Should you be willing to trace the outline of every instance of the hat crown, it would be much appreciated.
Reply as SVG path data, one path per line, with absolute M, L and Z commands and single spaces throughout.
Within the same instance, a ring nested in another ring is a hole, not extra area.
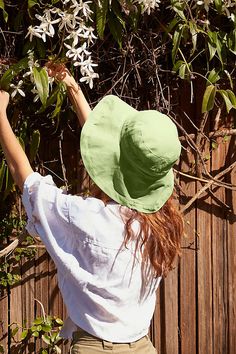
M 179 157 L 181 147 L 179 141 L 176 127 L 169 117 L 157 111 L 149 111 L 151 110 L 138 112 L 124 123 L 121 133 L 120 145 L 121 153 L 121 159 L 126 161 L 125 165 L 130 167 L 129 168 L 151 178 L 159 178 L 169 172 L 170 169 Z

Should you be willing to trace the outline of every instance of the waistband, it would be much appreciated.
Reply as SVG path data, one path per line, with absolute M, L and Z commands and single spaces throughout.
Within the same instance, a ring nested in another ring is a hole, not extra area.
M 121 346 L 121 347 L 125 346 L 129 346 L 130 348 L 134 348 L 138 345 L 140 345 L 145 342 L 150 341 L 148 334 L 135 341 L 131 342 L 124 343 L 118 342 L 113 342 L 105 340 L 104 340 L 93 335 L 78 327 L 76 331 L 72 333 L 73 342 L 80 340 L 99 342 L 101 343 L 104 349 L 108 349 L 112 350 L 114 347 Z

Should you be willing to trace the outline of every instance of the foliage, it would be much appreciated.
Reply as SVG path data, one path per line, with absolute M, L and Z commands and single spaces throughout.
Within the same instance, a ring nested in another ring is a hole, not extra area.
M 41 347 L 38 354 L 60 354 L 61 350 L 59 346 L 63 340 L 59 335 L 60 330 L 63 324 L 63 322 L 60 318 L 56 317 L 49 316 L 44 313 L 43 316 L 35 318 L 32 323 L 29 327 L 25 326 L 21 327 L 19 324 L 13 323 L 10 326 L 11 332 L 11 336 L 15 343 L 13 347 L 17 346 L 18 351 L 20 351 L 27 346 L 27 344 L 31 339 L 38 340 L 42 340 L 43 345 Z M 15 339 L 16 335 L 20 330 L 20 340 Z

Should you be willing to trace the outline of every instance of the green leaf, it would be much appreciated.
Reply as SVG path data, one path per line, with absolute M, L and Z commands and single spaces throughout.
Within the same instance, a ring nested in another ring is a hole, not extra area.
M 215 32 L 210 32 L 210 31 L 206 34 L 208 34 L 208 47 L 210 56 L 209 60 L 211 61 L 215 55 L 217 50 L 217 42 L 218 38 L 217 37 L 217 33 Z
M 227 70 L 224 70 L 224 71 L 228 78 L 230 85 L 231 89 L 233 90 L 234 87 L 232 78 L 230 74 Z
M 220 40 L 217 36 L 216 45 L 216 50 L 220 61 L 223 67 L 223 64 L 224 66 L 222 55 L 223 44 L 222 40 Z
M 214 2 L 217 12 L 220 13 L 222 12 L 222 7 L 223 5 L 222 0 L 214 0 Z
M 182 20 L 187 21 L 187 20 L 184 14 L 184 10 L 186 5 L 184 1 L 183 2 L 181 1 L 172 1 L 172 6 L 173 10 L 177 13 Z
M 44 324 L 43 326 L 42 324 L 42 329 L 44 332 L 48 332 L 51 331 L 52 327 L 50 324 Z
M 1 78 L 0 83 L 1 90 L 2 89 L 8 91 L 9 87 L 10 84 L 13 78 L 17 75 L 23 70 L 27 68 L 28 68 L 28 57 L 24 57 L 26 58 L 21 59 L 18 63 L 14 64 L 5 72 Z
M 228 35 L 227 40 L 228 47 L 231 52 L 236 55 L 236 28 Z
M 30 330 L 33 331 L 31 332 L 37 331 L 37 327 L 38 326 L 35 325 L 31 326 Z
M 232 91 L 228 89 L 226 91 L 231 102 L 233 106 L 233 108 L 236 108 L 236 97 L 233 91 Z
M 40 134 L 39 130 L 34 130 L 32 134 L 30 146 L 30 150 L 29 154 L 30 158 L 29 157 L 31 163 L 35 158 L 39 148 L 40 142 Z M 43 322 L 38 323 L 40 324 Z
M 205 91 L 204 94 L 202 104 L 202 113 L 210 111 L 214 106 L 216 91 L 216 87 L 214 85 L 210 85 L 208 86 L 207 86 Z
M 220 78 L 219 73 L 219 71 L 217 71 L 214 69 L 216 68 L 212 69 L 209 73 L 207 78 L 209 82 L 212 84 L 216 83 Z M 207 84 L 208 86 L 209 84 L 209 83 L 208 81 Z
M 100 5 L 99 7 L 99 3 L 96 8 L 96 26 L 98 35 L 100 39 L 103 39 L 104 37 L 104 32 L 107 19 L 107 14 L 108 10 L 109 0 L 100 0 Z
M 39 337 L 39 332 L 38 331 L 34 331 L 32 334 L 32 336 L 37 337 Z
M 6 164 L 4 160 L 2 160 L 0 168 L 0 191 L 2 190 L 3 184 L 4 179 L 6 170 Z
M 48 354 L 48 351 L 45 349 L 41 349 L 43 350 L 39 353 L 42 354 Z
M 212 149 L 217 149 L 218 147 L 218 146 L 217 142 L 213 141 L 212 140 L 211 147 L 212 145 Z
M 57 99 L 56 106 L 52 115 L 52 118 L 54 118 L 60 114 L 61 108 L 63 103 L 66 96 L 66 91 L 63 83 L 60 83 L 59 86 L 59 91 L 57 93 Z
M 11 337 L 14 337 L 18 331 L 19 329 L 19 328 L 17 325 L 11 332 Z
M 63 325 L 63 320 L 59 318 L 56 318 L 55 321 L 57 324 L 62 325 Z
M 6 23 L 8 20 L 8 14 L 5 10 L 5 7 L 4 0 L 0 0 L 0 9 L 4 10 L 3 11 L 3 16 Z
M 126 27 L 126 23 L 122 15 L 120 3 L 117 1 L 113 1 L 112 4 L 112 9 L 117 19 L 125 30 Z
M 189 21 L 189 29 L 192 37 L 192 41 L 193 47 L 191 51 L 192 55 L 196 50 L 197 44 L 197 34 L 198 36 L 197 26 L 195 22 L 191 21 Z
M 179 49 L 179 47 L 181 40 L 182 35 L 184 28 L 184 26 L 183 25 L 179 25 L 177 29 L 176 29 L 172 38 L 173 45 L 172 54 L 172 62 L 175 63 L 176 56 Z
M 51 340 L 49 336 L 45 334 L 43 334 L 42 337 L 43 341 L 47 344 L 50 345 L 51 344 Z
M 22 330 L 21 339 L 22 340 L 23 340 L 27 337 L 28 333 L 28 329 L 27 329 L 23 331 Z
M 110 13 L 108 17 L 108 22 L 109 28 L 113 37 L 118 44 L 121 49 L 122 47 L 122 42 L 123 28 L 120 22 L 115 16 Z
M 14 188 L 14 181 L 11 174 L 10 174 L 8 166 L 6 166 L 5 181 L 5 188 L 3 198 L 4 201 L 9 194 Z
M 46 104 L 49 93 L 49 85 L 48 76 L 46 71 L 45 68 L 37 67 L 33 67 L 33 73 L 36 86 L 40 99 L 44 107 Z
M 188 65 L 187 67 L 186 63 L 184 63 L 180 66 L 179 71 L 179 76 L 181 79 L 185 79 L 186 77 L 186 70 L 188 69 Z
M 23 138 L 21 136 L 17 137 L 17 138 L 23 150 L 25 151 L 25 144 Z
M 35 319 L 34 319 L 33 323 L 34 325 L 38 325 L 42 324 L 44 320 L 43 317 L 39 317 Z
M 38 4 L 38 0 L 28 0 L 28 9 L 29 9 Z
M 229 111 L 233 108 L 235 107 L 232 104 L 230 98 L 229 100 L 228 92 L 224 90 L 219 90 L 216 92 L 219 92 L 224 100 L 226 107 L 227 113 L 229 113 Z

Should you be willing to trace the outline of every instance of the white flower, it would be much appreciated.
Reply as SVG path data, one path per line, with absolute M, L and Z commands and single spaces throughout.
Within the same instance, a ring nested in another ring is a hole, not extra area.
M 69 49 L 66 53 L 66 56 L 70 58 L 73 58 L 74 61 L 78 61 L 77 60 L 82 58 L 83 53 L 87 55 L 88 55 L 92 54 L 86 50 L 87 43 L 85 42 L 81 47 L 77 48 L 74 46 L 73 45 L 71 46 L 65 43 L 63 44 Z
M 39 95 L 38 91 L 36 87 L 35 87 L 30 91 L 34 94 L 36 94 L 33 100 L 33 102 L 37 102 L 39 99 Z
M 45 16 L 40 16 L 36 14 L 35 17 L 41 21 L 40 28 L 46 28 L 46 31 L 53 37 L 55 33 L 55 31 L 53 25 L 61 21 L 61 18 L 58 18 L 54 20 L 51 19 L 51 16 L 50 11 L 48 11 L 43 15 Z
M 142 13 L 147 12 L 149 16 L 152 8 L 153 9 L 154 9 L 159 7 L 159 3 L 162 1 L 158 0 L 137 0 L 134 2 L 138 3 L 143 6 Z
M 90 8 L 89 4 L 93 2 L 91 1 L 83 2 L 85 1 L 81 0 L 79 2 L 79 4 L 77 0 L 71 0 L 73 1 L 73 5 L 69 8 L 74 9 L 73 12 L 75 16 L 80 12 L 82 12 L 87 21 L 87 19 L 89 19 L 91 20 L 90 14 L 94 13 L 93 12 Z
M 11 92 L 11 96 L 13 99 L 18 92 L 21 96 L 25 97 L 25 93 L 24 92 L 21 88 L 21 87 L 23 83 L 23 82 L 24 81 L 20 80 L 17 85 L 11 84 L 10 83 L 10 87 L 14 89 L 12 93 Z
M 94 88 L 93 87 L 93 81 L 94 79 L 99 77 L 99 75 L 97 73 L 91 72 L 87 70 L 85 74 L 85 76 L 80 79 L 80 82 L 84 82 L 84 81 L 88 84 L 89 84 L 90 89 Z
M 40 31 L 41 38 L 45 43 L 46 41 L 46 35 L 50 37 L 53 37 L 53 35 L 49 32 L 47 24 L 42 24 L 38 27 L 38 31 Z
M 41 30 L 40 32 L 37 26 L 35 27 L 34 28 L 31 24 L 28 28 L 28 32 L 26 36 L 24 37 L 27 38 L 29 36 L 30 43 L 32 40 L 34 35 L 35 36 L 39 38 L 41 38 Z
M 81 19 L 73 14 L 71 13 L 66 12 L 68 11 L 62 11 L 64 12 L 60 12 L 59 15 L 61 17 L 61 21 L 59 27 L 59 31 L 60 31 L 64 28 L 68 31 L 75 28 L 78 20 L 79 22 Z
M 98 66 L 98 64 L 92 62 L 91 56 L 89 57 L 85 60 L 84 61 L 82 56 L 81 60 L 82 59 L 80 62 L 76 62 L 75 61 L 74 66 L 81 66 L 81 69 L 80 70 L 82 75 L 86 74 L 87 71 L 91 72 L 95 71 L 93 69 L 93 67 Z
M 29 52 L 28 57 L 29 58 L 28 62 L 28 66 L 29 70 L 25 73 L 23 74 L 23 78 L 30 76 L 30 80 L 33 84 L 34 82 L 33 67 L 38 67 L 40 66 L 38 62 L 36 61 L 34 61 L 34 54 L 31 50 L 31 52 Z
M 72 47 L 73 45 L 73 47 L 77 45 L 79 40 L 79 38 L 81 35 L 81 33 L 83 29 L 81 27 L 77 30 L 74 30 L 70 32 L 70 33 L 65 39 L 65 40 L 72 39 L 73 39 Z
M 91 27 L 87 27 L 84 25 L 81 26 L 82 32 L 80 35 L 83 39 L 84 38 L 88 40 L 88 43 L 93 43 L 93 39 L 97 39 L 97 37 L 93 34 L 94 30 L 95 29 Z

